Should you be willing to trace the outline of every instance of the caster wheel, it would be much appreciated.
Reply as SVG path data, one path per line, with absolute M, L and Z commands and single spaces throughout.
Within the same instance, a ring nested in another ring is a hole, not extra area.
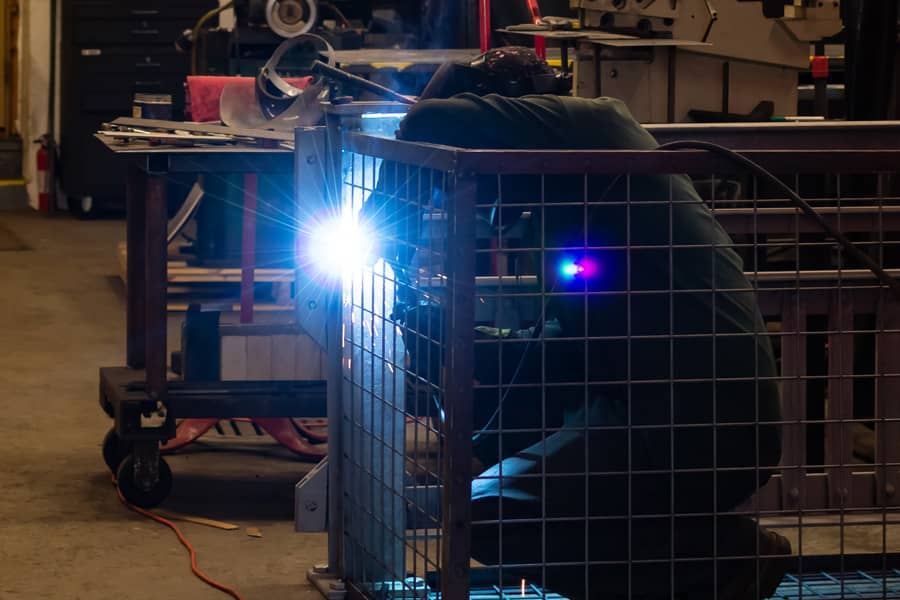
M 72 215 L 79 219 L 85 220 L 95 217 L 97 213 L 92 196 L 68 196 L 67 201 L 69 210 Z
M 168 495 L 171 490 L 173 477 L 170 469 L 165 460 L 159 458 L 159 477 L 155 485 L 149 489 L 145 489 L 134 480 L 134 456 L 130 453 L 120 464 L 117 471 L 117 485 L 124 498 L 130 503 L 142 508 L 152 508 L 161 503 Z
M 103 441 L 102 451 L 103 459 L 110 471 L 115 475 L 121 462 L 130 454 L 132 445 L 121 440 L 117 434 L 115 428 L 111 428 L 107 433 Z

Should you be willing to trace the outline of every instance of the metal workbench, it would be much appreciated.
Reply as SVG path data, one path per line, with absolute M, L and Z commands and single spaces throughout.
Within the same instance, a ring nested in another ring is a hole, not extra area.
M 436 70 L 443 64 L 449 62 L 467 63 L 482 53 L 476 49 L 437 49 L 405 50 L 383 49 L 340 50 L 335 52 L 336 61 L 342 69 L 407 94 L 418 95 L 424 88 Z M 552 61 L 559 59 L 560 51 L 557 47 L 547 50 L 547 58 Z
M 367 65 L 429 65 L 438 66 L 446 62 L 458 62 L 467 61 L 479 55 L 480 51 L 476 48 L 470 49 L 402 50 L 390 49 L 339 50 L 335 52 L 336 61 L 343 67 L 349 67 Z
M 244 183 L 244 251 L 242 262 L 241 316 L 245 323 L 252 317 L 253 299 L 255 184 L 259 174 L 293 173 L 293 151 L 285 149 L 235 145 L 198 147 L 164 146 L 132 141 L 126 144 L 99 135 L 101 142 L 127 165 L 127 307 L 126 367 L 100 368 L 100 406 L 116 423 L 104 443 L 104 455 L 110 468 L 116 470 L 119 487 L 126 499 L 138 505 L 151 506 L 163 500 L 171 486 L 171 473 L 160 455 L 160 444 L 175 436 L 176 418 L 278 417 L 325 417 L 325 383 L 321 381 L 281 381 L 237 382 L 171 380 L 167 365 L 167 212 L 166 185 L 170 175 L 182 173 L 244 174 Z
M 482 53 L 478 48 L 472 49 L 429 49 L 411 50 L 379 49 L 341 50 L 335 52 L 335 59 L 341 67 L 351 71 L 369 70 L 386 68 L 403 69 L 414 67 L 425 67 L 433 69 L 447 62 L 468 62 Z M 559 59 L 559 49 L 548 50 L 548 59 Z

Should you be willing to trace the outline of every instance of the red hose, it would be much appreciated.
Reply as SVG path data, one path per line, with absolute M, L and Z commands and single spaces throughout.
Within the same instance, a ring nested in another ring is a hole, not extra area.
M 480 35 L 480 49 L 482 53 L 487 52 L 490 48 L 491 31 L 490 0 L 479 0 L 479 13 Z
M 190 558 L 190 565 L 192 573 L 205 584 L 230 596 L 235 600 L 244 600 L 242 595 L 234 589 L 211 578 L 201 571 L 197 563 L 196 551 L 178 527 L 171 521 L 147 511 L 128 502 L 117 487 L 118 497 L 122 504 L 131 510 L 143 516 L 169 528 L 174 532 L 179 541 L 188 551 Z M 113 481 L 115 486 L 115 477 Z
M 526 4 L 531 15 L 532 21 L 535 25 L 541 23 L 542 17 L 541 12 L 538 4 L 538 0 L 526 0 Z M 546 38 L 539 36 L 534 37 L 534 46 L 535 52 L 539 58 L 546 60 Z

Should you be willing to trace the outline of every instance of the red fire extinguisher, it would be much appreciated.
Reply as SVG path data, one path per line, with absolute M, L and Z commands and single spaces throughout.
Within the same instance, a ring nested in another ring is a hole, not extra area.
M 41 212 L 45 212 L 49 211 L 49 190 L 50 186 L 49 177 L 49 151 L 46 137 L 42 137 L 34 141 L 39 145 L 36 154 L 36 180 L 38 185 L 39 195 L 39 203 L 38 207 Z

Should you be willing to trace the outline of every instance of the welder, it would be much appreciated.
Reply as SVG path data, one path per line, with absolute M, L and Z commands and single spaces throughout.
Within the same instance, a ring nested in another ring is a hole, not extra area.
M 496 201 L 498 219 L 511 224 L 524 211 L 504 204 L 543 203 L 538 215 L 545 248 L 570 248 L 576 253 L 574 270 L 556 267 L 572 253 L 543 252 L 542 290 L 600 292 L 595 294 L 552 294 L 535 326 L 516 332 L 478 330 L 480 335 L 534 338 L 519 351 L 505 350 L 502 370 L 479 349 L 474 377 L 480 384 L 542 383 L 544 395 L 512 390 L 499 401 L 475 394 L 476 432 L 495 430 L 500 408 L 503 427 L 536 430 L 530 437 L 476 435 L 474 451 L 488 468 L 473 481 L 472 558 L 571 598 L 691 598 L 752 599 L 769 597 L 785 572 L 784 559 L 770 558 L 791 552 L 787 539 L 759 528 L 751 518 L 731 514 L 767 482 L 781 457 L 780 406 L 774 353 L 741 260 L 686 175 L 557 176 L 536 181 L 525 176 L 504 179 L 502 193 L 484 184 L 479 204 Z M 400 126 L 399 139 L 475 149 L 580 150 L 654 150 L 659 144 L 632 117 L 622 102 L 607 98 L 586 99 L 566 96 L 559 75 L 527 48 L 510 47 L 494 49 L 470 63 L 442 66 Z M 419 216 L 393 205 L 384 180 L 363 211 L 378 227 L 415 233 Z M 579 262 L 601 266 L 595 281 L 581 280 Z M 402 268 L 411 260 L 401 249 L 386 257 Z M 438 370 L 413 358 L 413 368 Z

